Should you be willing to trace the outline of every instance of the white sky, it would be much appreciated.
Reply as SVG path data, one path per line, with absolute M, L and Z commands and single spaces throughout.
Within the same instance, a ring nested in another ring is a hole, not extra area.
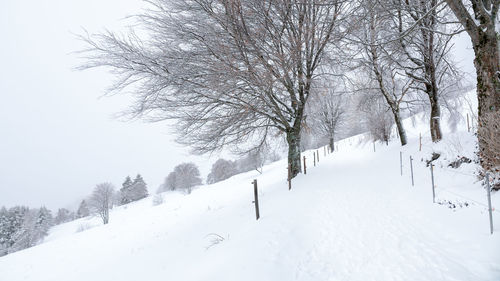
M 116 30 L 125 24 L 122 19 L 127 15 L 137 13 L 143 3 L 138 0 L 61 0 L 27 1 L 3 0 L 0 10 L 0 177 L 0 206 L 21 204 L 36 207 L 43 204 L 52 209 L 71 206 L 89 194 L 97 183 L 110 180 L 118 189 L 127 174 L 133 177 L 140 172 L 153 193 L 176 164 L 186 161 L 193 161 L 202 166 L 202 177 L 206 175 L 209 166 L 206 160 L 188 154 L 188 149 L 175 145 L 166 125 L 137 122 L 123 122 L 111 117 L 128 105 L 127 98 L 118 96 L 100 98 L 113 78 L 103 70 L 77 71 L 72 69 L 81 62 L 72 52 L 82 49 L 82 43 L 76 39 L 74 33 L 82 33 L 82 26 L 91 32 L 103 31 L 104 27 Z
M 113 114 L 125 108 L 129 101 L 123 96 L 100 98 L 113 77 L 103 70 L 79 71 L 71 70 L 81 62 L 72 52 L 82 49 L 83 45 L 73 34 L 82 32 L 82 26 L 92 33 L 102 31 L 105 27 L 116 31 L 125 25 L 124 17 L 138 12 L 143 4 L 140 0 L 61 0 L 27 1 L 3 0 L 0 12 L 0 205 L 11 206 L 21 204 L 36 207 L 44 205 L 52 209 L 63 207 L 72 207 L 91 192 L 96 183 L 111 181 L 118 189 L 126 176 L 141 173 L 149 185 L 150 191 L 154 192 L 163 179 L 178 163 L 192 160 L 200 166 L 205 177 L 213 160 L 189 155 L 187 149 L 175 144 L 165 124 L 153 124 L 137 122 L 122 122 L 112 118 Z M 462 35 L 456 54 L 464 69 L 473 73 L 471 50 L 464 49 L 470 39 Z

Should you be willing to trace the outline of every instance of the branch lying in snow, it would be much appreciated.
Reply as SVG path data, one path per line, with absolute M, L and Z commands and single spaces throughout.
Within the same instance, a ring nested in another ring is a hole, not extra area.
M 206 235 L 205 238 L 210 238 L 209 244 L 210 243 L 207 247 L 204 248 L 207 250 L 211 248 L 211 247 L 220 243 L 226 239 L 222 236 L 216 233 L 210 233 Z M 229 234 L 227 238 L 229 239 Z

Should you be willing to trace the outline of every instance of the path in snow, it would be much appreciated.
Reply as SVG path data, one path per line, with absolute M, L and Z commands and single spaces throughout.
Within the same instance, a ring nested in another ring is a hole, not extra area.
M 476 206 L 455 211 L 432 203 L 427 169 L 419 160 L 415 162 L 416 187 L 411 187 L 407 166 L 403 177 L 399 175 L 399 147 L 395 144 L 379 147 L 376 153 L 371 152 L 372 147 L 340 151 L 322 158 L 317 168 L 309 164 L 308 175 L 299 175 L 293 182 L 292 191 L 287 190 L 285 162 L 281 161 L 267 166 L 263 175 L 252 172 L 236 176 L 226 181 L 195 190 L 189 197 L 167 192 L 164 204 L 152 208 L 150 198 L 112 211 L 110 224 L 54 239 L 44 244 L 0 258 L 0 281 L 31 280 L 36 281 L 63 280 L 67 281 L 108 280 L 132 281 L 141 280 L 330 280 L 406 280 L 500 280 L 500 241 L 498 233 L 489 236 L 485 211 Z M 255 222 L 251 179 L 258 178 L 261 210 L 261 220 Z M 209 233 L 216 233 L 224 237 L 223 241 L 210 247 Z M 71 233 L 82 220 L 61 226 L 61 233 Z M 495 216 L 495 224 L 500 226 L 500 216 Z M 444 176 L 438 184 L 443 185 Z

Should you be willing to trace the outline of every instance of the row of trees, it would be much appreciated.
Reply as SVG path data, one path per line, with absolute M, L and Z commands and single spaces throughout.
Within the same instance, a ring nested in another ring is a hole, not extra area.
M 118 195 L 119 196 L 118 200 L 120 204 L 125 204 L 142 199 L 148 196 L 147 186 L 140 174 L 138 174 L 133 182 L 129 176 L 127 176 Z
M 146 183 L 140 174 L 138 174 L 133 182 L 129 176 L 127 176 L 119 191 L 115 191 L 114 185 L 108 182 L 97 184 L 88 200 L 88 206 L 87 201 L 83 200 L 80 205 L 77 212 L 77 217 L 84 217 L 93 214 L 98 215 L 106 225 L 109 221 L 109 210 L 113 208 L 114 205 L 124 205 L 144 198 L 148 196 L 148 191 Z
M 115 205 L 120 205 L 139 200 L 148 196 L 147 186 L 141 175 L 138 174 L 133 182 L 128 176 L 119 192 L 115 192 L 114 186 L 110 183 L 102 183 L 97 185 L 88 199 L 81 201 L 76 213 L 64 208 L 58 209 L 56 216 L 53 218 L 51 211 L 44 207 L 36 209 L 32 209 L 22 206 L 16 206 L 8 209 L 3 206 L 0 210 L 0 256 L 34 246 L 42 241 L 47 234 L 51 226 L 68 222 L 78 218 L 82 218 L 94 214 L 100 216 L 104 224 L 109 223 L 109 210 Z
M 50 210 L 44 207 L 36 209 L 32 209 L 22 206 L 17 206 L 7 209 L 3 206 L 0 210 L 0 256 L 15 252 L 23 249 L 31 247 L 39 243 L 48 233 L 49 228 L 53 225 L 54 221 Z
M 262 168 L 265 162 L 266 158 L 264 153 L 258 151 L 254 151 L 249 153 L 244 157 L 236 161 L 227 160 L 222 158 L 217 160 L 212 166 L 211 170 L 207 177 L 206 182 L 208 184 L 212 184 L 229 178 L 236 174 L 254 170 L 256 170 L 260 173 L 262 173 Z M 158 193 L 166 191 L 180 190 L 189 194 L 195 186 L 201 185 L 202 181 L 198 167 L 193 163 L 183 163 L 176 166 L 173 171 L 169 173 L 164 182 L 157 190 Z
M 224 0 L 152 0 L 150 9 L 136 17 L 139 26 L 148 31 L 147 39 L 142 39 L 133 31 L 123 36 L 111 32 L 83 37 L 90 47 L 84 51 L 87 63 L 81 68 L 109 66 L 120 76 L 112 90 L 120 92 L 130 87 L 136 98 L 130 113 L 154 121 L 177 119 L 178 141 L 193 147 L 194 152 L 206 153 L 228 146 L 238 153 L 260 149 L 272 137 L 283 136 L 288 146 L 288 160 L 294 177 L 300 170 L 300 149 L 303 132 L 320 126 L 311 124 L 319 120 L 323 131 L 330 135 L 329 142 L 333 141 L 343 107 L 350 106 L 347 111 L 355 111 L 351 102 L 343 104 L 344 98 L 334 98 L 341 92 L 348 92 L 351 100 L 354 93 L 374 102 L 361 102 L 356 112 L 388 112 L 391 116 L 387 123 L 396 124 L 402 146 L 408 141 L 400 118 L 422 108 L 430 113 L 429 126 L 433 142 L 442 139 L 441 120 L 441 106 L 448 99 L 456 98 L 462 77 L 451 57 L 452 37 L 464 29 L 471 38 L 476 56 L 479 108 L 479 126 L 478 133 L 481 163 L 485 169 L 496 170 L 500 163 L 499 151 L 494 144 L 499 137 L 500 78 L 498 50 L 497 16 L 499 1 L 471 0 L 472 6 L 461 0 L 431 1 L 411 0 L 359 0 L 355 1 L 333 0 L 250 0 L 246 1 Z M 308 110 L 314 98 L 324 99 Z M 349 83 L 338 83 L 337 77 L 341 77 Z M 387 136 L 378 130 L 378 135 Z

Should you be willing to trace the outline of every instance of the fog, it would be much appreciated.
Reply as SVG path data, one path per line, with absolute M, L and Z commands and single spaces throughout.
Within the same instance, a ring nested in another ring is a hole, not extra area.
M 144 2 L 136 0 L 111 0 L 103 1 L 91 0 L 65 1 L 50 0 L 46 1 L 7 1 L 0 10 L 0 33 L 2 37 L 0 48 L 0 60 L 2 64 L 0 71 L 0 206 L 25 205 L 36 207 L 43 205 L 53 209 L 60 207 L 71 207 L 84 197 L 88 195 L 97 183 L 110 181 L 118 188 L 128 174 L 133 177 L 140 172 L 148 184 L 150 191 L 154 192 L 165 176 L 180 162 L 193 161 L 201 165 L 204 176 L 208 166 L 207 159 L 189 155 L 188 150 L 175 144 L 166 124 L 154 124 L 137 121 L 129 122 L 119 121 L 114 115 L 125 109 L 130 102 L 126 96 L 101 97 L 114 78 L 103 69 L 86 71 L 73 70 L 82 62 L 74 52 L 85 47 L 74 34 L 82 34 L 84 28 L 91 32 L 98 32 L 108 28 L 117 30 L 125 25 L 124 17 L 139 11 Z

